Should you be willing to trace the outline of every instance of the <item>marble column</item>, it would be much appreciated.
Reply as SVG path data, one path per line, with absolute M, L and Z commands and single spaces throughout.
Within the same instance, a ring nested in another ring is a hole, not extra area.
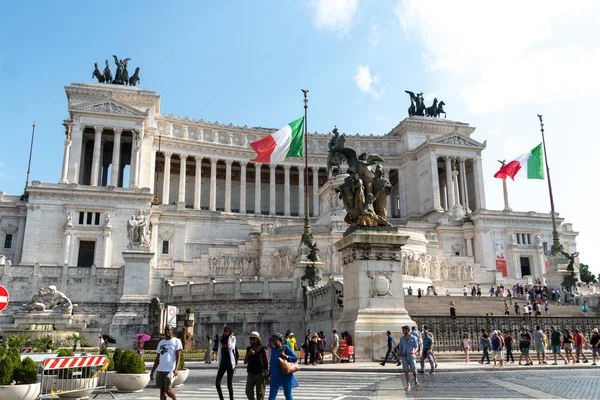
M 118 186 L 119 179 L 120 163 L 121 142 L 122 128 L 113 128 L 114 134 L 113 147 L 112 160 L 111 177 L 111 181 L 110 185 L 116 187 Z
M 247 162 L 241 160 L 240 165 L 240 198 L 239 213 L 244 214 L 246 213 L 246 176 Z
M 111 235 L 111 229 L 109 229 L 105 228 L 103 235 L 103 255 L 102 264 L 101 264 L 104 268 L 108 268 L 111 267 L 112 261 L 111 263 L 110 254 L 110 245 L 112 233 Z
M 466 244 L 467 256 L 472 257 L 473 255 L 473 245 L 472 241 L 474 237 L 474 235 L 470 234 L 466 234 L 465 236 Z
M 138 188 L 139 182 L 138 175 L 139 177 L 139 160 L 141 145 L 142 137 L 142 133 L 133 131 L 132 134 L 132 143 L 130 169 L 130 181 L 129 186 L 132 188 Z
M 269 165 L 270 171 L 270 185 L 269 208 L 269 215 L 276 215 L 276 173 L 275 175 L 277 165 Z
M 454 192 L 454 187 L 452 179 L 452 158 L 448 156 L 445 159 L 446 184 L 447 196 L 448 203 L 447 206 L 448 210 L 452 210 L 454 206 L 455 201 Z
M 312 214 L 313 216 L 317 216 L 319 215 L 319 211 L 318 180 L 318 175 L 319 169 L 318 167 L 314 167 L 312 168 L 313 174 L 313 207 Z
M 462 177 L 461 181 L 463 185 L 464 196 L 463 200 L 466 214 L 471 214 L 471 210 L 469 206 L 469 197 L 468 184 L 466 170 L 466 160 L 463 158 L 460 163 L 461 173 L 461 177 Z
M 400 166 L 397 170 L 398 177 L 399 207 L 398 213 L 400 218 L 407 216 L 408 212 L 407 196 L 406 189 L 405 177 L 404 172 L 404 168 Z
M 305 175 L 304 177 L 305 170 L 304 166 L 300 166 L 298 167 L 299 179 L 299 194 L 298 211 L 298 215 L 302 217 L 304 216 L 305 212 Z
M 232 183 L 231 178 L 232 164 L 233 160 L 225 160 L 226 166 L 225 192 L 225 198 L 224 211 L 227 212 L 231 212 L 231 203 Z
M 445 180 L 445 179 L 440 182 L 441 192 L 441 198 L 442 208 L 445 210 L 443 211 L 448 211 L 447 191 Z
M 482 163 L 481 156 L 478 156 L 473 159 L 474 180 L 475 200 L 474 209 L 485 209 L 486 207 L 483 177 Z
M 101 159 L 101 141 L 103 129 L 102 127 L 95 126 L 94 129 L 95 134 L 94 139 L 94 143 L 92 163 L 90 186 L 98 186 L 99 179 L 99 175 Z
M 290 170 L 291 166 L 287 165 L 284 165 L 284 216 L 290 216 Z
M 169 204 L 170 185 L 170 181 L 171 161 L 172 153 L 164 152 L 165 160 L 163 176 L 163 187 L 162 200 L 162 204 Z
M 179 184 L 178 203 L 185 205 L 186 178 L 186 164 L 187 156 L 179 153 L 180 163 L 179 180 Z
M 455 168 L 452 172 L 454 191 L 455 196 L 454 197 L 454 205 L 460 207 L 462 207 L 460 203 L 459 188 L 459 174 L 458 172 Z
M 256 215 L 260 215 L 262 211 L 261 210 L 261 168 L 262 164 L 258 163 L 254 163 L 255 169 L 255 208 L 254 212 Z
M 431 179 L 431 183 L 433 191 L 432 195 L 433 197 L 433 209 L 439 211 L 439 212 L 443 211 L 440 201 L 440 189 L 439 180 L 438 165 L 437 156 L 434 152 L 430 152 L 430 165 L 432 178 Z
M 65 125 L 66 130 L 64 144 L 64 149 L 62 169 L 61 178 L 59 183 L 68 183 L 68 172 L 70 152 L 71 145 L 72 141 L 71 137 L 72 133 L 72 125 Z
M 468 215 L 468 211 L 466 195 L 466 184 L 464 170 L 464 158 L 460 158 L 459 161 L 458 169 L 459 173 L 460 195 L 462 200 L 462 205 L 466 215 L 467 213 Z
M 201 209 L 201 169 L 202 157 L 198 156 L 194 156 L 196 165 L 195 174 L 194 197 L 194 203 L 193 208 L 197 210 Z
M 67 176 L 68 183 L 80 183 L 79 179 L 83 142 L 83 127 L 80 125 L 73 125 L 71 132 L 71 137 L 72 141 L 70 154 L 69 155 L 69 164 Z
M 216 199 L 217 169 L 217 165 L 218 159 L 214 158 L 210 158 L 211 165 L 210 188 L 210 194 L 209 211 L 216 211 Z
M 150 166 L 149 170 L 150 172 L 149 177 L 150 181 L 149 183 L 149 187 L 152 193 L 156 192 L 155 191 L 156 175 L 158 174 L 156 157 L 158 153 L 157 151 L 152 150 L 151 153 L 150 162 Z
M 69 226 L 65 228 L 65 234 L 64 232 L 65 237 L 63 251 L 63 265 L 69 265 L 71 248 L 72 244 L 72 226 Z

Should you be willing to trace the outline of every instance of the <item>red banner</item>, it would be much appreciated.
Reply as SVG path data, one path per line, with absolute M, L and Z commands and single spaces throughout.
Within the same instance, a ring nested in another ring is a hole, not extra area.
M 496 239 L 494 245 L 495 243 L 496 269 L 501 271 L 503 277 L 507 277 L 508 275 L 507 271 L 507 267 L 504 248 L 504 241 L 501 239 Z

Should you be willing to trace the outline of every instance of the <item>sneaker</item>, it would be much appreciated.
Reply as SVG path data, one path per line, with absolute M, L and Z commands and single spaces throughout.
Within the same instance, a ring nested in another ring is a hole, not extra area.
M 588 363 L 590 361 L 586 360 L 584 361 L 582 362 L 584 363 Z
M 379 364 L 382 366 L 386 366 L 385 365 L 383 362 Z
M 425 373 L 424 370 L 419 370 L 418 373 L 423 374 Z
M 595 362 L 590 365 L 596 366 L 597 364 Z
M 433 371 L 432 369 L 429 374 L 430 374 L 430 375 L 435 373 L 434 369 Z
M 552 365 L 559 365 L 557 364 L 559 363 L 556 362 L 552 363 Z
M 397 366 L 401 366 L 401 362 L 399 360 L 396 365 Z

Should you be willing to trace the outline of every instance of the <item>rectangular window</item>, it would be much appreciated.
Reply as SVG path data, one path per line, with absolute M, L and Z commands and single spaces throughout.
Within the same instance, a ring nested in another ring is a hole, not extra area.
M 5 238 L 4 247 L 5 249 L 9 249 L 12 248 L 12 243 L 13 235 L 11 234 L 6 234 Z
M 162 245 L 162 254 L 169 254 L 169 241 L 167 240 L 163 240 Z
M 81 240 L 79 243 L 79 249 L 77 266 L 86 267 L 91 267 L 94 261 L 95 247 L 95 241 Z
M 99 225 L 100 223 L 100 213 L 94 213 L 95 217 L 94 225 L 95 223 L 95 225 Z
M 79 215 L 79 225 L 83 225 L 84 224 L 85 212 L 81 212 L 80 210 Z
M 522 234 L 518 233 L 516 235 L 517 244 L 521 244 L 521 235 Z
M 89 225 L 93 224 L 92 223 L 93 213 L 89 212 L 87 212 L 86 224 Z

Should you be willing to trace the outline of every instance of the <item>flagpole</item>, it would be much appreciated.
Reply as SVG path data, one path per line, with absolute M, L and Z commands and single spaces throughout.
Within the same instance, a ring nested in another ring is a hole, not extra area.
M 544 154 L 544 159 L 546 166 L 546 170 L 548 185 L 550 202 L 551 208 L 551 212 L 553 231 L 553 243 L 551 247 L 551 255 L 554 256 L 560 253 L 563 249 L 563 248 L 559 240 L 559 235 L 557 230 L 555 214 L 555 209 L 554 205 L 552 188 L 551 184 L 550 171 L 547 159 L 547 155 L 545 143 L 543 116 L 538 113 L 538 117 L 540 121 L 540 128 L 542 137 L 542 141 Z
M 30 168 L 32 156 L 32 152 L 34 140 L 35 126 L 35 120 L 32 125 L 32 132 L 30 146 L 29 159 L 28 163 L 28 167 L 26 175 L 26 182 L 23 195 L 22 194 L 21 199 L 25 199 L 28 196 L 26 191 L 29 184 Z
M 304 97 L 304 147 L 305 169 L 305 207 L 304 230 L 302 237 L 302 243 L 307 243 L 312 244 L 312 235 L 310 223 L 309 212 L 309 192 L 308 181 L 309 183 L 308 174 L 308 143 L 307 114 L 308 103 L 307 94 L 310 91 L 306 89 L 302 89 Z

